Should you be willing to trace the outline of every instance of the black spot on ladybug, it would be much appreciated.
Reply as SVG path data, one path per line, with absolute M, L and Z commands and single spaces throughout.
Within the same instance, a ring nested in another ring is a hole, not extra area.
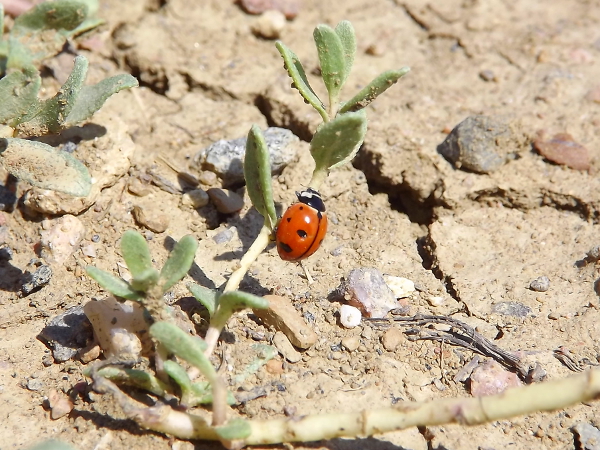
M 286 219 L 288 223 L 291 222 L 291 217 L 289 217 Z
M 304 238 L 303 239 L 307 237 L 307 232 L 303 230 L 300 229 L 296 231 L 296 232 L 300 238 Z
M 289 253 L 291 253 L 293 251 L 291 247 L 287 244 L 283 242 L 280 243 L 280 247 L 284 252 Z
M 302 211 L 304 208 L 303 206 L 300 206 L 299 209 L 300 210 Z

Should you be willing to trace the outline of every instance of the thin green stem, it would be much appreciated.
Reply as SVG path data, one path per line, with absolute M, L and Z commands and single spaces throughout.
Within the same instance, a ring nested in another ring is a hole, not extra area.
M 239 267 L 231 275 L 225 287 L 223 292 L 230 292 L 238 289 L 240 283 L 252 264 L 270 243 L 272 238 L 273 230 L 264 224 L 259 234 L 239 263 Z M 205 336 L 205 340 L 207 347 L 204 354 L 209 357 L 213 352 L 215 348 L 222 329 L 225 324 L 219 323 L 211 323 Z
M 321 186 L 324 182 L 326 179 L 328 175 L 328 171 L 326 170 L 315 170 L 310 181 L 308 186 L 318 191 L 319 191 Z
M 251 246 L 241 260 L 240 260 L 238 269 L 235 270 L 230 277 L 225 287 L 223 292 L 230 292 L 238 289 L 240 283 L 252 264 L 270 243 L 273 230 L 264 224 L 259 234 Z

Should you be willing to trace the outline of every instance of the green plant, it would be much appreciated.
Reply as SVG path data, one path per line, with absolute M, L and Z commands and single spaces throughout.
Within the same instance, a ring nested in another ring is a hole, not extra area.
M 111 394 L 127 415 L 143 427 L 185 439 L 219 440 L 228 448 L 298 441 L 312 441 L 342 437 L 366 436 L 410 427 L 456 423 L 471 425 L 508 418 L 537 411 L 549 411 L 598 397 L 600 393 L 600 369 L 567 378 L 510 390 L 499 395 L 480 398 L 434 400 L 430 402 L 400 402 L 393 408 L 345 413 L 316 414 L 300 417 L 253 420 L 229 418 L 225 386 L 209 359 L 220 332 L 235 309 L 267 307 L 265 300 L 236 290 L 250 265 L 270 242 L 277 220 L 274 206 L 267 149 L 261 131 L 253 126 L 248 136 L 244 168 L 248 192 L 254 205 L 264 218 L 264 225 L 255 242 L 241 260 L 239 269 L 232 274 L 222 292 L 191 284 L 187 287 L 209 312 L 210 324 L 205 340 L 191 336 L 174 325 L 162 300 L 162 295 L 188 271 L 195 251 L 195 240 L 183 237 L 160 272 L 152 268 L 145 240 L 135 232 L 125 232 L 122 241 L 123 256 L 133 276 L 129 283 L 93 268 L 87 272 L 103 286 L 116 295 L 142 302 L 154 316 L 163 318 L 151 326 L 150 332 L 157 343 L 155 364 L 158 376 L 140 370 L 105 367 L 90 371 L 96 391 Z M 324 180 L 329 170 L 350 160 L 362 142 L 366 128 L 366 120 L 362 108 L 399 78 L 407 69 L 382 75 L 348 102 L 338 103 L 339 92 L 352 63 L 355 46 L 352 28 L 346 21 L 333 30 L 325 26 L 316 27 L 315 36 L 330 100 L 330 107 L 325 109 L 308 84 L 301 65 L 293 53 L 278 43 L 295 85 L 306 99 L 319 111 L 324 120 L 311 144 L 311 152 L 317 164 L 310 185 L 316 190 Z M 212 420 L 201 415 L 174 409 L 164 404 L 148 407 L 125 395 L 113 381 L 134 385 L 160 396 L 174 395 L 169 380 L 173 380 L 179 387 L 182 404 L 198 404 L 197 399 L 209 393 L 213 408 Z M 196 388 L 181 365 L 175 361 L 166 359 L 168 354 L 173 354 L 197 368 L 205 377 L 204 385 Z M 160 379 L 159 365 L 170 378 Z
M 118 390 L 109 380 L 144 389 L 156 395 L 170 397 L 175 396 L 174 383 L 180 391 L 180 403 L 187 407 L 210 403 L 213 405 L 213 424 L 216 433 L 225 441 L 234 424 L 237 429 L 247 429 L 244 421 L 226 424 L 227 408 L 234 400 L 205 353 L 207 348 L 205 341 L 184 331 L 175 324 L 171 310 L 163 303 L 163 296 L 176 283 L 182 279 L 191 267 L 198 244 L 192 236 L 184 236 L 174 247 L 169 257 L 160 271 L 153 267 L 149 248 L 143 236 L 136 231 L 130 230 L 124 233 L 121 239 L 122 256 L 132 276 L 130 282 L 92 266 L 87 268 L 87 273 L 105 289 L 117 297 L 138 302 L 148 311 L 152 322 L 150 334 L 156 343 L 155 361 L 156 375 L 143 370 L 113 366 L 120 361 L 109 361 L 94 368 L 88 372 L 100 386 L 108 384 Z M 208 310 L 210 317 L 209 333 L 215 329 L 218 335 L 234 311 L 246 308 L 265 308 L 269 306 L 265 299 L 239 291 L 219 293 L 191 283 L 187 285 L 192 293 Z M 177 361 L 166 359 L 171 354 L 189 363 L 204 376 L 204 381 L 192 382 L 188 373 Z M 275 353 L 271 352 L 264 362 L 273 357 Z M 219 431 L 223 425 L 223 434 Z
M 87 196 L 91 186 L 91 179 L 87 168 L 70 154 L 43 143 L 14 136 L 30 137 L 59 132 L 89 119 L 112 94 L 138 85 L 137 79 L 128 74 L 117 75 L 90 86 L 84 86 L 89 61 L 83 56 L 76 56 L 74 67 L 66 82 L 52 98 L 41 100 L 38 96 L 42 81 L 38 68 L 41 62 L 59 52 L 67 40 L 98 25 L 101 21 L 92 17 L 97 8 L 97 0 L 57 0 L 39 4 L 28 12 L 18 17 L 8 35 L 0 43 L 0 72 L 3 76 L 0 80 L 0 124 L 6 125 L 0 140 L 0 162 L 11 174 L 36 186 L 59 191 L 78 196 Z M 0 26 L 3 31 L 3 8 L 0 4 Z

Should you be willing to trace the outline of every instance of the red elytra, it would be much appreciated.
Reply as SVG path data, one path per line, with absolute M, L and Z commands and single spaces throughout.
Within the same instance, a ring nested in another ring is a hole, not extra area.
M 326 234 L 328 222 L 324 204 L 319 193 L 313 189 L 309 188 L 297 194 L 299 202 L 292 205 L 285 212 L 279 224 L 276 234 L 276 241 L 278 253 L 281 259 L 288 261 L 299 261 L 312 255 L 318 250 Z

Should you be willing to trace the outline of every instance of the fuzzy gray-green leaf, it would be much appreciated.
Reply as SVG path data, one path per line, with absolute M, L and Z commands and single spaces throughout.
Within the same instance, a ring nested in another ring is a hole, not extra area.
M 122 279 L 102 270 L 92 266 L 88 266 L 86 270 L 89 276 L 97 282 L 100 286 L 114 295 L 123 298 L 131 300 L 140 300 L 142 297 L 141 293 L 136 291 L 126 282 Z
M 216 427 L 214 429 L 221 439 L 228 440 L 232 440 L 243 439 L 250 436 L 252 429 L 250 425 L 246 420 L 239 418 L 232 418 L 224 425 Z
M 341 83 L 345 83 L 352 69 L 356 52 L 356 39 L 354 29 L 350 21 L 345 20 L 338 23 L 335 29 L 335 32 L 339 37 L 344 51 L 345 67 L 344 75 Z
M 121 74 L 105 79 L 94 85 L 88 86 L 84 86 L 79 93 L 71 110 L 69 115 L 65 118 L 64 128 L 76 125 L 81 122 L 90 118 L 96 111 L 100 109 L 106 100 L 112 95 L 124 89 L 137 87 L 139 84 L 136 78 L 129 74 Z
M 84 197 L 88 195 L 91 187 L 91 178 L 86 167 L 70 154 L 40 142 L 18 139 L 9 138 L 0 140 L 0 162 L 11 174 L 20 179 L 28 182 L 35 186 L 65 193 L 75 196 Z
M 322 125 L 315 134 L 311 142 L 311 153 L 316 164 L 315 171 L 327 171 L 345 164 L 353 158 L 364 140 L 367 128 L 367 121 L 365 111 L 358 111 L 339 115 L 333 120 Z
M 101 376 L 121 384 L 124 384 L 146 390 L 158 396 L 163 396 L 167 394 L 168 386 L 163 382 L 152 375 L 142 370 L 107 366 L 102 368 L 97 371 L 97 375 Z
M 88 11 L 87 6 L 82 2 L 71 0 L 56 0 L 56 1 L 40 3 L 28 11 L 16 18 L 14 24 L 11 34 L 15 36 L 20 36 L 34 32 L 52 29 L 59 30 L 72 30 L 79 26 L 86 18 Z
M 332 28 L 327 25 L 321 24 L 316 27 L 313 34 L 317 49 L 320 63 L 322 77 L 329 94 L 330 102 L 337 103 L 339 98 L 339 94 L 344 82 L 347 77 L 346 66 L 345 50 L 342 44 L 340 37 Z
M 172 323 L 162 322 L 156 322 L 150 328 L 150 332 L 151 336 L 160 342 L 168 351 L 185 360 L 199 369 L 210 383 L 217 378 L 217 373 L 209 360 L 203 353 L 206 348 L 206 343 L 202 340 L 187 333 Z
M 202 305 L 206 307 L 208 311 L 210 316 L 212 317 L 217 307 L 219 295 L 220 294 L 216 291 L 194 283 L 190 283 L 186 285 L 192 294 Z
M 122 234 L 120 245 L 123 258 L 133 278 L 139 277 L 149 269 L 153 268 L 152 264 L 152 260 L 149 248 L 145 238 L 138 232 L 134 230 L 127 230 Z
M 37 97 L 41 84 L 41 79 L 36 69 L 32 67 L 28 70 L 24 71 L 16 71 L 11 73 L 0 79 L 0 105 L 3 105 L 0 109 L 0 123 L 8 125 L 12 127 L 16 126 L 21 120 L 31 109 L 38 101 Z
M 293 51 L 286 46 L 281 41 L 277 41 L 276 46 L 284 61 L 284 65 L 293 81 L 293 85 L 300 93 L 304 97 L 305 101 L 316 109 L 324 120 L 328 120 L 328 116 L 326 112 L 323 104 L 312 88 L 309 83 L 304 69 L 300 61 Z
M 39 134 L 56 133 L 65 128 L 65 121 L 73 108 L 81 90 L 87 74 L 88 66 L 88 60 L 83 56 L 79 56 L 74 59 L 74 66 L 68 78 L 61 88 L 55 96 L 42 102 L 37 109 L 32 109 L 30 113 L 23 117 L 19 130 L 34 135 Z
M 246 308 L 259 309 L 265 309 L 269 307 L 268 301 L 264 298 L 240 291 L 231 291 L 220 294 L 218 301 L 218 307 L 215 313 L 211 318 L 211 326 L 218 328 L 222 328 L 226 324 L 233 312 Z
M 162 287 L 164 293 L 184 277 L 193 264 L 195 253 L 198 247 L 198 243 L 192 235 L 186 235 L 180 239 L 174 247 L 161 271 L 159 282 Z
M 265 222 L 271 231 L 273 230 L 277 220 L 273 197 L 270 158 L 269 151 L 262 132 L 258 126 L 253 125 L 248 134 L 244 164 L 244 175 L 249 196 L 255 208 L 264 218 Z
M 351 112 L 361 110 L 367 106 L 381 94 L 397 82 L 402 77 L 410 71 L 410 68 L 405 67 L 398 70 L 392 70 L 384 72 L 378 76 L 351 99 L 342 106 L 339 113 Z
M 182 397 L 189 397 L 192 390 L 192 383 L 185 369 L 180 365 L 174 361 L 166 360 L 168 361 L 164 361 L 164 367 L 165 371 L 177 384 L 180 388 L 182 393 Z M 187 404 L 187 401 L 182 403 Z

